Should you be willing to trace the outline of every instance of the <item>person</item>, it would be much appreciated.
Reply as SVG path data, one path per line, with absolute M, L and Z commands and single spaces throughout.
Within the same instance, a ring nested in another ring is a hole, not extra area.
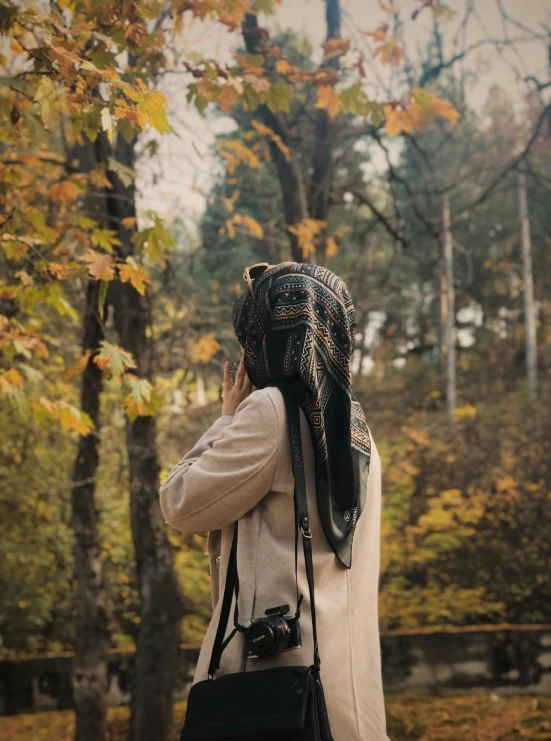
M 213 617 L 205 634 L 193 683 L 206 679 L 219 617 L 235 523 L 238 522 L 239 623 L 264 617 L 266 610 L 287 604 L 296 610 L 294 482 L 284 400 L 280 389 L 284 384 L 298 399 L 313 553 L 316 608 L 321 674 L 334 741 L 388 741 L 382 686 L 377 604 L 378 590 L 381 499 L 381 464 L 361 407 L 350 393 L 351 361 L 354 344 L 354 309 L 347 287 L 339 277 L 324 267 L 299 263 L 261 264 L 244 270 L 248 286 L 233 308 L 234 327 L 243 352 L 234 383 L 227 362 L 224 370 L 222 414 L 169 474 L 160 491 L 161 508 L 168 525 L 187 533 L 208 533 Z M 252 671 L 284 665 L 311 665 L 313 642 L 306 573 L 299 546 L 298 589 L 303 598 L 300 608 L 301 647 L 264 658 L 248 655 L 243 633 L 239 631 L 225 648 L 217 676 L 240 671 Z M 226 635 L 233 629 L 233 611 Z

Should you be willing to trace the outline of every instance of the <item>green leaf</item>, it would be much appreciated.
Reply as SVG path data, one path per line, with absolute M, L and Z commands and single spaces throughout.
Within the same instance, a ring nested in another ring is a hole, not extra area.
M 130 420 L 133 421 L 139 416 L 151 416 L 160 408 L 162 401 L 160 397 L 150 382 L 145 379 L 141 379 L 131 374 L 126 374 L 123 379 L 122 390 L 124 395 L 123 400 L 123 406 Z
M 131 354 L 122 348 L 112 344 L 105 340 L 100 343 L 100 352 L 94 357 L 94 361 L 99 368 L 110 373 L 114 377 L 120 377 L 129 368 L 135 368 L 136 364 Z
M 29 83 L 22 79 L 0 76 L 0 87 L 8 87 L 30 98 L 34 98 L 36 92 L 33 86 Z
M 108 170 L 115 172 L 119 177 L 125 187 L 129 187 L 135 179 L 137 175 L 135 170 L 119 162 L 111 157 L 108 157 Z
M 82 118 L 83 132 L 87 135 L 91 142 L 95 141 L 100 130 L 101 126 L 101 111 L 99 107 L 92 104 L 85 106 L 82 110 Z
M 137 246 L 140 251 L 146 251 L 149 256 L 153 261 L 157 261 L 161 257 L 163 253 L 174 248 L 175 244 L 174 239 L 171 234 L 167 231 L 163 221 L 158 216 L 154 216 L 154 225 L 134 234 L 132 238 L 133 243 Z
M 271 85 L 270 90 L 266 92 L 266 104 L 270 110 L 274 113 L 278 111 L 286 112 L 290 112 L 290 90 L 281 82 L 277 82 Z
M 19 11 L 19 8 L 12 6 L 7 6 L 3 4 L 0 7 L 0 32 L 8 32 L 16 19 Z
M 101 318 L 104 316 L 104 310 L 105 302 L 107 294 L 109 282 L 101 279 L 99 287 L 98 302 L 98 312 Z
M 108 252 L 113 252 L 113 248 L 120 245 L 121 243 L 115 231 L 110 229 L 104 229 L 96 228 L 92 230 L 91 238 L 92 244 L 96 247 L 101 248 Z
M 357 81 L 351 86 L 340 91 L 338 94 L 341 104 L 343 113 L 350 113 L 354 115 L 360 115 L 362 112 L 362 103 L 365 103 L 366 96 L 362 89 L 361 82 Z

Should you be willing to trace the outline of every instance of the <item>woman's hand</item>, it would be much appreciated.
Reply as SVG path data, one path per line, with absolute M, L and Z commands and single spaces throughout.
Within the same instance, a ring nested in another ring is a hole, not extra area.
M 224 368 L 223 391 L 222 416 L 233 415 L 240 403 L 250 395 L 256 389 L 253 385 L 246 372 L 244 364 L 244 356 L 243 353 L 241 359 L 234 383 L 232 385 L 231 374 L 231 367 L 229 362 L 226 362 Z

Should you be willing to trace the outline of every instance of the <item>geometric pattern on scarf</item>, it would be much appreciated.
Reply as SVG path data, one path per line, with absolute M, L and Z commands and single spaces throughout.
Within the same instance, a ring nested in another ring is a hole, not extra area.
M 355 314 L 352 300 L 343 280 L 326 268 L 316 265 L 294 263 L 272 267 L 253 282 L 254 300 L 247 289 L 234 304 L 233 318 L 236 335 L 244 351 L 244 364 L 250 379 L 257 388 L 272 386 L 285 387 L 295 395 L 307 418 L 312 438 L 316 464 L 316 498 L 323 529 L 329 543 L 342 565 L 350 568 L 355 528 L 364 506 L 371 451 L 371 438 L 362 407 L 351 393 L 351 360 L 354 347 Z

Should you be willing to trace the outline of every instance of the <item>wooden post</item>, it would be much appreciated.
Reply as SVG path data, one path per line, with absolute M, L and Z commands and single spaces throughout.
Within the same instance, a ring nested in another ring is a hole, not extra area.
M 446 395 L 449 424 L 451 429 L 455 429 L 456 389 L 456 364 L 455 297 L 453 267 L 453 239 L 451 229 L 451 223 L 449 199 L 445 197 L 443 204 L 443 213 L 442 217 L 443 223 L 442 243 L 443 251 L 443 272 L 444 276 L 443 287 L 444 293 L 442 297 L 445 308 L 444 344 L 446 349 Z
M 521 245 L 523 268 L 524 300 L 524 317 L 527 379 L 529 396 L 534 401 L 537 397 L 537 345 L 533 277 L 531 239 L 527 200 L 526 176 L 523 172 L 519 172 L 519 209 L 521 233 Z

